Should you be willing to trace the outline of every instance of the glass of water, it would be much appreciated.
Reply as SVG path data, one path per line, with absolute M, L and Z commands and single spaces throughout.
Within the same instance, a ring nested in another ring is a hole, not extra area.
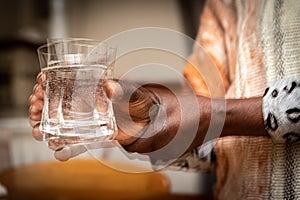
M 67 144 L 78 144 L 113 140 L 117 133 L 117 129 L 111 101 L 107 97 L 103 84 L 106 79 L 111 78 L 113 70 L 116 52 L 116 48 L 111 47 L 107 44 L 94 40 L 69 38 L 70 39 L 60 39 L 48 40 L 48 43 L 38 48 L 38 53 L 41 70 L 46 78 L 43 82 L 44 100 L 44 104 L 40 126 L 40 129 L 43 134 L 45 141 L 56 139 L 61 139 Z

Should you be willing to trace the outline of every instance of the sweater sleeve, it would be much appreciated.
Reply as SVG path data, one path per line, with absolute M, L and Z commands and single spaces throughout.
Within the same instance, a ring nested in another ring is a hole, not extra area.
M 300 142 L 300 77 L 290 77 L 273 82 L 266 90 L 263 99 L 262 108 L 265 126 L 272 139 L 274 143 L 293 142 Z

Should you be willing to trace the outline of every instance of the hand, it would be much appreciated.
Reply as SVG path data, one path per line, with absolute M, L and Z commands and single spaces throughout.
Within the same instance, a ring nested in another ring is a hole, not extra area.
M 157 84 L 150 84 L 138 87 L 130 83 L 119 80 L 120 81 L 107 81 L 105 85 L 108 96 L 112 99 L 115 114 L 118 127 L 118 135 L 116 139 L 127 151 L 143 153 L 151 152 L 161 148 L 170 142 L 175 135 L 178 129 L 180 118 L 180 113 L 179 104 L 174 93 L 169 90 L 169 89 Z
M 38 74 L 36 81 L 36 83 L 33 89 L 33 93 L 29 98 L 29 120 L 30 124 L 32 127 L 33 128 L 32 131 L 33 136 L 36 140 L 41 141 L 43 140 L 43 136 L 40 131 L 39 128 L 42 115 L 43 104 L 44 104 L 43 100 L 44 96 L 42 86 L 42 84 L 45 79 L 45 77 L 43 73 L 42 72 Z
M 144 152 L 148 152 L 161 147 L 168 143 L 172 138 L 177 128 L 176 123 L 177 119 L 168 121 L 173 121 L 175 125 L 171 129 L 167 124 L 167 118 L 170 116 L 166 113 L 177 113 L 172 109 L 167 109 L 168 105 L 176 105 L 171 101 L 176 101 L 174 94 L 167 89 L 157 85 L 149 85 L 141 87 L 135 87 L 134 85 L 124 81 L 110 80 L 105 83 L 106 90 L 109 97 L 112 99 L 118 128 L 118 134 L 115 139 L 128 151 Z M 42 140 L 42 135 L 39 129 L 43 106 L 43 98 L 42 83 L 44 80 L 44 76 L 41 72 L 37 78 L 37 82 L 34 87 L 34 91 L 29 100 L 30 108 L 29 107 L 30 119 L 30 123 L 33 128 L 32 132 L 35 139 Z M 55 150 L 55 157 L 60 160 L 65 160 L 87 151 L 84 147 L 79 145 L 69 146 L 65 142 L 58 140 L 51 140 L 49 143 L 49 148 Z M 156 124 L 150 128 L 148 126 L 152 123 Z M 162 138 L 155 135 L 162 135 Z M 159 115 L 158 113 L 164 113 Z

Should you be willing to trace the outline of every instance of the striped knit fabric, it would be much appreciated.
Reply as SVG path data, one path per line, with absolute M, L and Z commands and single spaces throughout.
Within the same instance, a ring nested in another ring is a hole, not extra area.
M 262 6 L 263 14 L 260 23 L 260 27 L 262 46 L 264 53 L 264 60 L 268 83 L 287 77 L 300 77 L 300 5 L 298 1 L 294 0 L 280 0 L 272 1 L 271 0 L 265 2 Z M 300 143 L 291 141 L 284 143 L 278 143 L 275 139 L 274 141 L 272 155 L 272 166 L 271 170 L 272 174 L 270 184 L 271 184 L 270 199 L 300 199 Z
M 245 98 L 257 96 L 262 96 L 267 85 L 276 80 L 291 76 L 300 76 L 300 3 L 295 0 L 250 0 L 207 0 L 201 19 L 201 24 L 198 35 L 197 40 L 204 48 L 220 72 L 226 92 L 226 98 Z M 300 151 L 299 143 L 277 143 L 268 138 L 262 137 L 226 137 L 216 141 L 214 152 L 217 158 L 216 167 L 217 182 L 215 186 L 215 199 L 299 199 L 300 187 Z M 196 45 L 183 74 L 190 82 L 197 93 L 210 95 L 199 70 L 206 63 L 202 62 L 199 48 Z M 190 157 L 194 157 L 202 154 L 198 151 L 197 155 L 191 153 Z M 189 159 L 185 157 L 186 163 L 189 163 Z M 199 165 L 189 165 L 192 167 L 201 165 L 202 160 Z

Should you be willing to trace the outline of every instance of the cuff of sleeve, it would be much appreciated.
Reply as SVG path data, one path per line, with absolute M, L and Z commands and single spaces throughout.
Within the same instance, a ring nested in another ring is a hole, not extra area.
M 263 97 L 262 105 L 262 109 L 265 126 L 272 139 L 274 143 L 295 142 L 300 142 L 300 78 L 298 77 L 289 77 L 291 78 L 282 79 L 277 81 L 273 83 L 267 88 Z

